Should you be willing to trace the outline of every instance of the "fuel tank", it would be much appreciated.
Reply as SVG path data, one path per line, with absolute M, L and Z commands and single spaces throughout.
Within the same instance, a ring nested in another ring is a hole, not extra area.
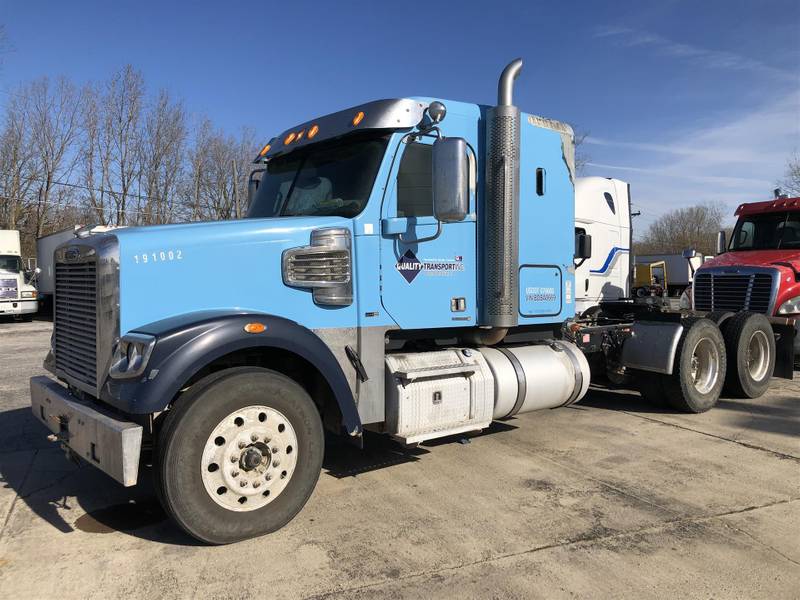
M 508 347 L 480 347 L 480 352 L 486 360 L 492 373 L 495 392 L 493 418 L 500 419 L 531 411 L 570 405 L 580 400 L 588 389 L 590 378 L 589 364 L 583 354 L 575 345 L 562 341 L 550 341 L 538 344 Z

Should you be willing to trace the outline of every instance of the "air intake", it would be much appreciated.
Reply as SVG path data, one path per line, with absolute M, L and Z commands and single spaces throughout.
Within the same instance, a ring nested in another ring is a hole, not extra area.
M 515 327 L 518 322 L 518 257 L 519 177 L 520 111 L 513 103 L 513 84 L 522 67 L 522 59 L 516 59 L 507 66 L 502 73 L 498 85 L 498 106 L 489 109 L 487 117 L 486 140 L 487 156 L 485 197 L 483 219 L 483 237 L 485 241 L 482 260 L 482 296 L 480 325 L 501 328 Z
M 312 288 L 314 303 L 319 304 L 341 306 L 351 305 L 353 299 L 351 267 L 351 239 L 349 230 L 342 228 L 326 228 L 314 230 L 311 235 L 311 245 L 289 249 L 283 252 L 282 263 L 283 280 L 285 284 L 293 287 Z

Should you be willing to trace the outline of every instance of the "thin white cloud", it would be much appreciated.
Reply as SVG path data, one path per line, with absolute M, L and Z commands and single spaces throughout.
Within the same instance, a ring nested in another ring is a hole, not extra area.
M 797 83 L 800 79 L 800 74 L 771 66 L 757 60 L 731 52 L 705 48 L 672 40 L 651 32 L 637 30 L 624 27 L 606 26 L 595 29 L 594 38 L 610 38 L 623 47 L 649 47 L 662 56 L 684 60 L 703 68 L 738 71 L 752 71 L 773 76 L 780 79 Z
M 643 228 L 656 217 L 674 208 L 711 201 L 723 203 L 731 214 L 739 203 L 769 199 L 774 185 L 782 178 L 788 157 L 800 147 L 800 91 L 793 91 L 749 112 L 723 117 L 713 126 L 669 133 L 669 137 L 642 141 L 616 140 L 603 137 L 587 139 L 587 143 L 593 144 L 593 161 L 588 164 L 591 174 L 607 176 L 619 172 L 620 177 L 630 182 L 635 201 L 643 213 L 636 235 L 641 235 Z

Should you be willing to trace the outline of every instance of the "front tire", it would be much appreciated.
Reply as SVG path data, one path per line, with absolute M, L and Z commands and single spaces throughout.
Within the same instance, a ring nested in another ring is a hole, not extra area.
M 169 412 L 159 435 L 156 480 L 164 507 L 182 529 L 200 541 L 212 544 L 225 544 L 269 533 L 283 527 L 301 510 L 313 491 L 320 473 L 324 451 L 324 437 L 320 417 L 314 402 L 301 386 L 282 374 L 264 368 L 240 367 L 213 374 L 194 384 Z

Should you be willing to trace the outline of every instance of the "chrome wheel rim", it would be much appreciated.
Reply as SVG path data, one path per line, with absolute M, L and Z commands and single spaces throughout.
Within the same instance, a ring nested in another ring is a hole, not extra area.
M 769 364 L 769 347 L 766 335 L 762 330 L 756 330 L 751 336 L 747 345 L 745 359 L 746 363 L 746 367 L 751 378 L 755 381 L 762 381 L 766 376 Z
M 696 343 L 693 349 L 691 357 L 691 375 L 693 385 L 698 392 L 702 394 L 707 394 L 713 389 L 717 381 L 719 374 L 719 353 L 717 348 L 713 341 L 707 338 L 703 338 Z
M 273 501 L 285 489 L 293 474 L 297 463 L 298 443 L 296 434 L 289 420 L 277 410 L 264 406 L 250 406 L 234 411 L 223 419 L 211 432 L 204 447 L 200 465 L 203 484 L 210 497 L 219 505 L 228 510 L 239 512 L 256 510 Z

